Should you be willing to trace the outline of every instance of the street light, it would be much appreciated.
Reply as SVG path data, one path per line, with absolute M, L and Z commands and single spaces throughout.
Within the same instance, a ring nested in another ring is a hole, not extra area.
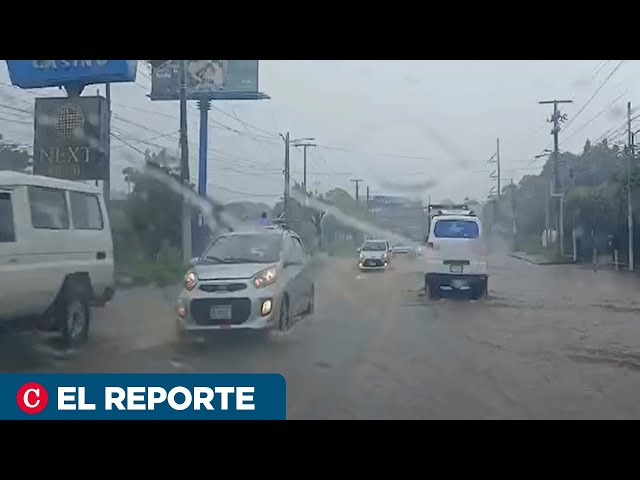
M 292 140 L 291 143 L 292 144 L 295 146 L 300 143 L 313 141 L 316 139 L 314 138 L 308 137 L 310 138 L 303 138 Z

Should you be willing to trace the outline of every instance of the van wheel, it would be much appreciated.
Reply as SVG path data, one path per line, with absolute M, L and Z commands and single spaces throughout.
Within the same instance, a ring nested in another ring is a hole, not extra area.
M 84 344 L 88 339 L 90 320 L 90 310 L 87 298 L 82 292 L 77 291 L 70 291 L 65 296 L 62 302 L 59 313 L 58 322 L 63 341 L 66 347 L 72 347 Z
M 425 293 L 428 298 L 432 300 L 435 300 L 440 298 L 440 292 L 438 284 L 431 282 L 428 281 L 426 277 L 425 278 Z
M 484 280 L 474 285 L 473 286 L 471 292 L 471 297 L 473 300 L 477 300 L 483 297 L 486 298 L 488 297 L 488 280 Z

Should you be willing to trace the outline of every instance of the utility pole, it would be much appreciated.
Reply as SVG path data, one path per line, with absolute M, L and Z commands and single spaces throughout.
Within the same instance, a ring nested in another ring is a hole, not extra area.
M 496 139 L 496 155 L 497 177 L 497 189 L 498 199 L 500 199 L 501 195 L 501 177 L 500 156 L 500 143 L 499 139 Z
M 566 119 L 566 116 L 561 114 L 558 109 L 558 104 L 564 104 L 573 103 L 573 100 L 555 100 L 539 101 L 539 104 L 553 104 L 553 115 L 549 121 L 553 124 L 552 130 L 554 147 L 553 152 L 553 161 L 554 173 L 553 188 L 550 194 L 554 196 L 562 196 L 559 171 L 559 143 L 558 136 L 561 129 L 559 124 Z M 563 216 L 561 210 L 564 206 L 563 198 L 560 198 L 557 216 L 557 232 L 558 236 L 556 244 L 556 249 L 559 256 L 562 254 L 562 246 L 564 238 L 564 233 Z
M 307 149 L 310 147 L 315 147 L 318 145 L 311 143 L 306 143 L 295 143 L 294 146 L 303 148 L 303 189 L 306 196 L 307 192 Z M 313 140 L 312 138 L 308 140 Z
M 496 151 L 488 161 L 488 163 L 496 163 L 496 170 L 490 173 L 490 179 L 496 179 L 497 183 L 496 188 L 495 186 L 498 199 L 499 200 L 501 196 L 501 176 L 500 153 L 500 142 L 498 138 L 496 141 Z
M 357 203 L 359 203 L 359 184 L 364 180 L 358 179 L 351 179 L 350 181 L 355 183 L 355 198 Z
M 512 177 L 511 180 L 511 195 L 512 217 L 512 225 L 514 245 L 514 251 L 518 252 L 518 231 L 517 210 L 516 197 L 515 192 L 516 194 L 516 188 Z
M 207 197 L 207 185 L 208 181 L 207 174 L 208 129 L 208 121 L 210 106 L 210 99 L 200 99 L 197 104 L 200 115 L 199 149 L 198 172 L 198 193 L 200 196 Z M 199 212 L 194 219 L 195 226 L 192 230 L 195 234 L 193 241 L 193 245 L 195 249 L 194 255 L 201 255 L 206 247 L 206 240 L 209 234 L 207 224 L 203 214 Z
M 286 224 L 290 221 L 289 214 L 290 180 L 290 133 L 288 132 L 283 136 L 281 135 L 284 141 L 285 145 L 285 157 L 284 178 L 285 176 L 284 185 L 284 219 Z
M 182 183 L 184 188 L 190 188 L 189 158 L 188 147 L 188 141 L 186 83 L 186 60 L 179 60 L 180 86 L 179 98 L 180 108 L 180 140 L 181 168 L 180 170 Z M 183 257 L 185 264 L 191 261 L 191 210 L 183 195 L 182 200 L 182 239 Z
M 369 212 L 370 208 L 370 188 L 368 185 L 366 188 L 366 204 L 367 212 Z
M 634 136 L 631 127 L 631 102 L 628 102 L 627 107 L 628 146 L 627 159 L 627 189 L 628 231 L 628 267 L 629 271 L 634 271 L 634 236 L 633 213 L 631 189 L 631 160 L 634 156 Z

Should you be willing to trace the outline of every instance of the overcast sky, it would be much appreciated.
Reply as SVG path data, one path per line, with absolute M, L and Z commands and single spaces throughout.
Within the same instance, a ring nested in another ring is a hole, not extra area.
M 208 163 L 210 195 L 225 201 L 244 200 L 275 202 L 283 190 L 284 144 L 277 134 L 290 131 L 292 138 L 314 137 L 318 147 L 308 150 L 308 187 L 322 192 L 336 186 L 354 191 L 353 178 L 363 179 L 361 193 L 368 184 L 372 194 L 409 195 L 424 198 L 461 200 L 466 196 L 484 199 L 494 184 L 489 175 L 494 166 L 486 163 L 496 150 L 496 138 L 500 139 L 503 184 L 529 173 L 538 173 L 542 160 L 531 163 L 535 156 L 551 146 L 550 124 L 545 123 L 552 111 L 552 105 L 538 105 L 538 100 L 573 99 L 574 104 L 562 107 L 569 119 L 560 137 L 561 150 L 580 151 L 586 138 L 595 139 L 624 123 L 627 101 L 640 103 L 640 90 L 635 79 L 640 73 L 638 61 L 527 61 L 374 61 L 330 60 L 320 61 L 260 61 L 260 90 L 271 96 L 270 101 L 218 101 L 210 112 Z M 165 147 L 178 151 L 178 102 L 151 102 L 146 96 L 150 90 L 150 73 L 147 65 L 140 62 L 136 84 L 115 84 L 112 89 L 114 133 L 128 144 L 112 139 L 112 188 L 125 191 L 121 171 L 127 166 L 142 166 L 143 156 L 140 151 Z M 58 96 L 59 90 L 24 91 L 10 86 L 5 62 L 0 62 L 0 135 L 27 146 L 33 144 L 33 100 L 37 95 Z M 189 106 L 190 169 L 194 183 L 197 178 L 199 115 L 194 101 Z M 302 151 L 294 148 L 291 159 L 292 179 L 302 181 Z

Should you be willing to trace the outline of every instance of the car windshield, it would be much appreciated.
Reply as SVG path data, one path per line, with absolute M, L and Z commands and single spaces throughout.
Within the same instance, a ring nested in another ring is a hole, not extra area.
M 362 250 L 365 251 L 382 251 L 386 250 L 386 243 L 384 242 L 367 242 L 363 245 Z
M 438 238 L 462 238 L 473 239 L 479 237 L 479 230 L 478 225 L 475 221 L 465 220 L 440 220 L 436 222 L 434 229 L 434 235 Z
M 280 253 L 282 249 L 282 236 L 274 234 L 263 234 L 258 233 L 252 234 L 224 235 L 214 241 L 201 258 L 204 261 L 218 263 L 270 263 L 277 262 L 280 258 Z

